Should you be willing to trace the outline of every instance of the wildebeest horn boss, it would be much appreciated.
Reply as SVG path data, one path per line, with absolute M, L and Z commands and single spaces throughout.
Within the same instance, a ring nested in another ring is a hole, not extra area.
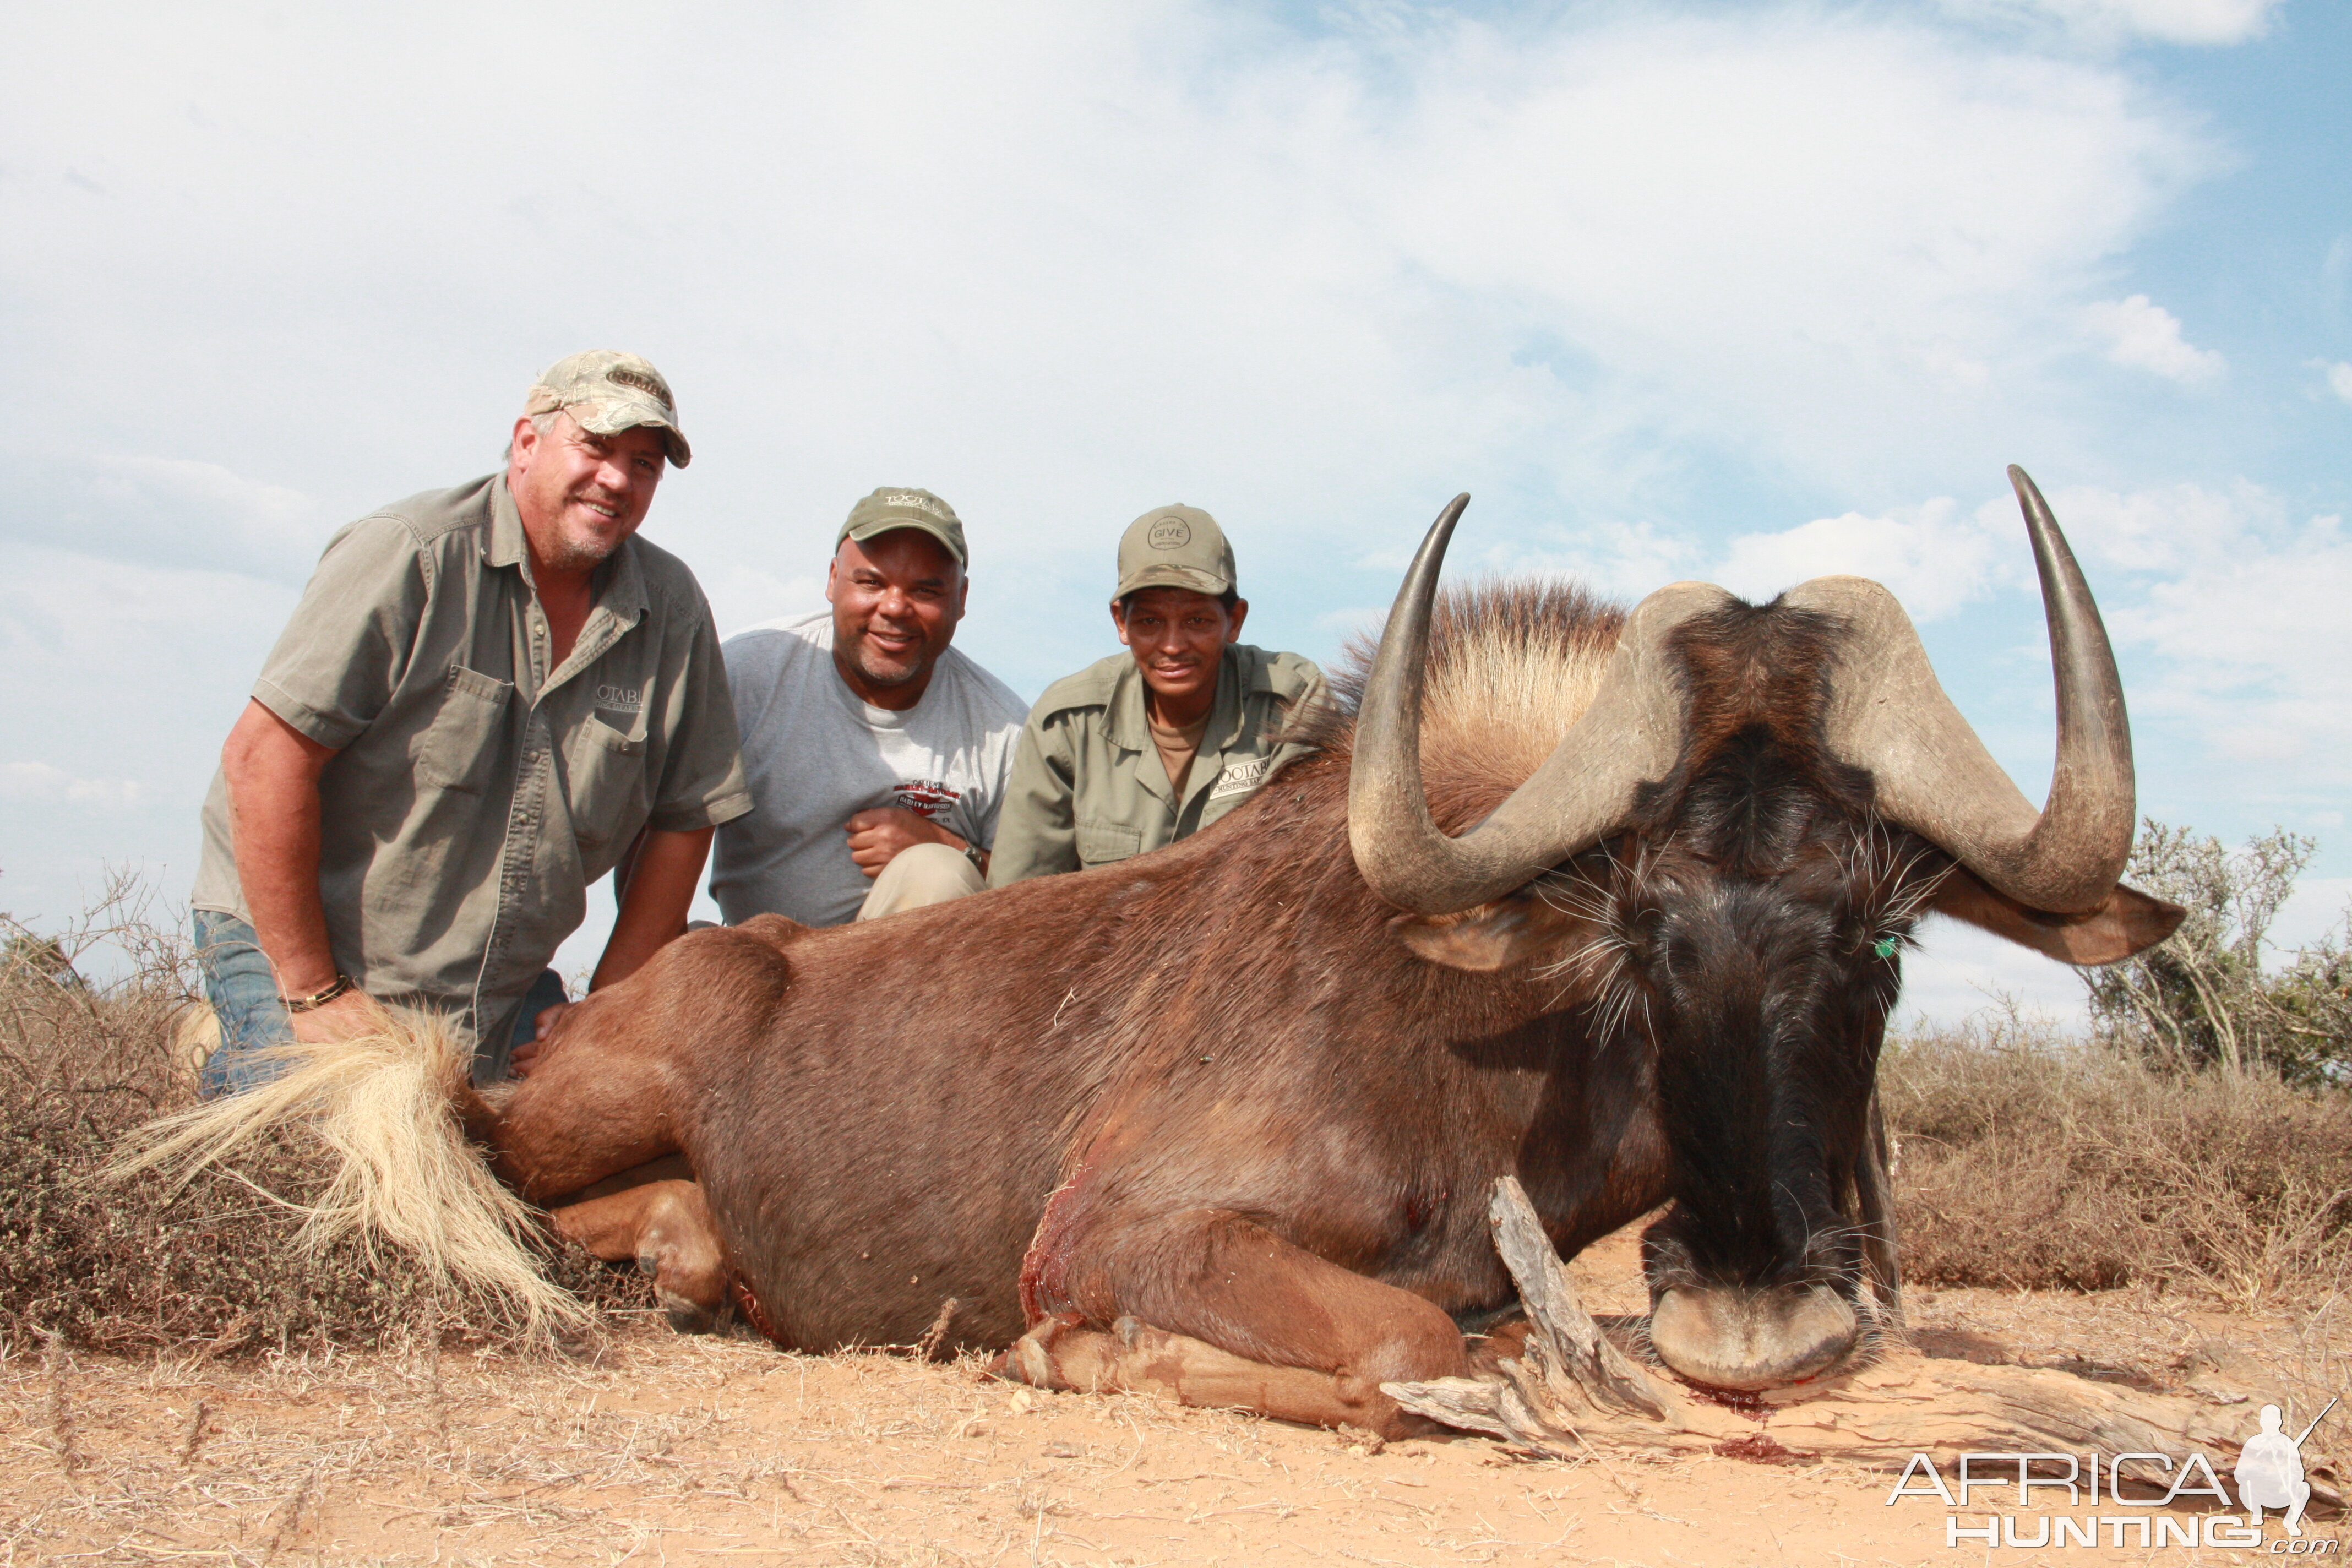
M 690 935 L 562 1016 L 530 1079 L 462 1106 L 505 1175 L 601 1254 L 645 1260 L 679 1317 L 718 1309 L 730 1284 L 761 1331 L 793 1347 L 916 1342 L 953 1296 L 948 1342 L 1014 1348 L 1007 1370 L 1041 1383 L 1140 1383 L 1306 1421 L 1391 1427 L 1402 1416 L 1380 1385 L 1464 1373 L 1465 1333 L 1515 1300 L 1485 1218 L 1495 1179 L 1515 1174 L 1563 1257 L 1663 1205 L 1643 1242 L 1656 1356 L 1693 1382 L 1753 1389 L 1815 1376 L 1862 1356 L 1895 1303 L 1895 1253 L 1872 1091 L 1904 942 L 1933 910 L 2074 963 L 2112 963 L 2162 939 L 2180 912 L 2118 884 L 2135 813 L 2120 683 L 2092 598 L 2039 494 L 2012 468 L 2042 578 L 2059 689 L 2057 777 L 2036 814 L 1943 695 L 1902 609 L 1875 584 L 1822 578 L 1758 607 L 1703 584 L 1662 589 L 1629 615 L 1556 583 L 1435 591 L 1459 499 L 1439 518 L 1405 582 L 1378 651 L 1334 710 L 1306 719 L 1322 746 L 1219 826 L 1151 855 L 857 925 L 812 931 L 773 917 Z M 593 1184 L 677 1152 L 693 1175 L 608 1192 Z

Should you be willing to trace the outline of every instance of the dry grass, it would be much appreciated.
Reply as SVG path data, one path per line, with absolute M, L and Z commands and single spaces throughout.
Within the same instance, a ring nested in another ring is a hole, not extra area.
M 173 1057 L 173 1026 L 190 1001 L 191 969 L 184 947 L 148 920 L 127 888 L 55 942 L 19 942 L 0 962 L 0 1335 L 20 1346 L 54 1334 L 68 1347 L 156 1353 L 197 1350 L 210 1355 L 409 1342 L 443 1327 L 486 1343 L 512 1338 L 510 1327 L 443 1307 L 449 1292 L 408 1254 L 347 1231 L 314 1247 L 301 1241 L 307 1205 L 332 1198 L 339 1165 L 311 1134 L 279 1131 L 254 1140 L 230 1165 L 210 1169 L 181 1187 L 154 1173 L 120 1184 L 103 1180 L 100 1169 L 132 1129 L 196 1102 L 189 1064 Z M 595 1304 L 645 1306 L 649 1297 L 636 1279 L 541 1243 L 557 1282 Z M 101 984 L 85 977 L 110 971 L 117 976 Z
M 2337 1291 L 2352 1268 L 2352 1101 L 2342 1093 L 2304 1094 L 2263 1075 L 2162 1073 L 2102 1047 L 2006 1026 L 1912 1037 L 1891 1049 L 1881 1075 L 1887 1112 L 1902 1144 L 1896 1184 L 1906 1278 L 1923 1283 L 2095 1290 L 2131 1285 L 2194 1289 L 2247 1307 L 2274 1296 L 2308 1303 Z

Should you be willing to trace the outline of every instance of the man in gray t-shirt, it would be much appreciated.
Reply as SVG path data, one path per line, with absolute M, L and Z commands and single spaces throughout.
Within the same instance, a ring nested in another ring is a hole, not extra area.
M 1027 705 L 950 643 L 967 600 L 967 552 L 961 521 L 940 498 L 920 489 L 884 487 L 859 501 L 839 532 L 825 589 L 831 610 L 762 625 L 730 637 L 723 646 L 753 809 L 722 827 L 714 848 L 711 890 L 730 924 L 772 911 L 811 925 L 834 925 L 961 896 L 982 888 L 1004 784 Z

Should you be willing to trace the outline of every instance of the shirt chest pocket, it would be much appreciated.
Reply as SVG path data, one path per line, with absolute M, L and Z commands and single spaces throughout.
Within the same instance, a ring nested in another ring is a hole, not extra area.
M 1140 829 L 1117 822 L 1081 818 L 1076 824 L 1075 845 L 1081 868 L 1089 868 L 1130 858 L 1139 852 L 1141 837 Z
M 410 752 L 418 781 L 432 787 L 478 795 L 485 791 L 496 763 L 506 749 L 500 744 L 514 690 L 512 684 L 455 664 L 449 668 L 440 704 L 431 722 L 416 734 Z
M 647 776 L 647 742 L 592 716 L 581 725 L 567 752 L 566 793 L 574 833 L 583 847 L 597 847 L 634 836 L 646 816 L 650 790 Z

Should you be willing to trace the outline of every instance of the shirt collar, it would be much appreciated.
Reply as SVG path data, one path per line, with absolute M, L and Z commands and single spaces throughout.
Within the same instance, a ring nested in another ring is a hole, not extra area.
M 506 477 L 501 474 L 495 477 L 491 487 L 489 535 L 483 552 L 486 562 L 494 568 L 520 564 L 527 558 L 527 539 Z

